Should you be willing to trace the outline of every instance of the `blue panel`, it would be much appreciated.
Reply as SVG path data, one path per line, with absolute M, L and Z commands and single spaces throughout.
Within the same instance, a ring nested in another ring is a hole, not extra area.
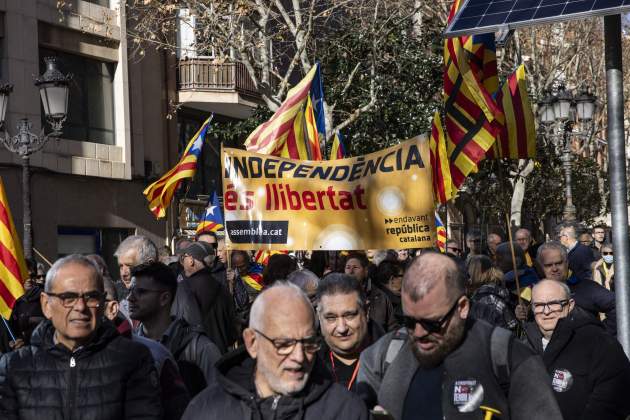
M 598 10 L 617 7 L 621 6 L 623 4 L 623 0 L 596 0 L 593 7 L 594 10 Z
M 503 13 L 493 14 L 486 15 L 482 17 L 478 24 L 480 27 L 492 25 L 498 25 L 503 24 L 508 14 L 507 12 Z
M 550 6 L 544 7 L 540 7 L 536 12 L 533 17 L 533 19 L 540 19 L 557 16 L 561 14 L 565 6 L 564 2 L 561 4 L 557 4 Z
M 541 0 L 540 5 L 542 7 L 560 4 L 564 5 L 566 2 L 566 0 Z
M 518 10 L 512 11 L 506 20 L 505 23 L 517 22 L 529 20 L 531 19 L 536 11 L 536 9 L 530 9 L 526 10 Z
M 513 5 L 514 5 L 514 1 L 496 1 L 489 5 L 489 6 L 486 13 L 489 14 L 494 14 L 498 13 L 507 12 L 511 10 Z
M 493 2 L 493 0 L 468 0 L 470 1 L 466 4 L 465 8 L 472 7 L 474 7 L 482 5 L 487 5 Z
M 467 8 L 463 10 L 462 15 L 461 13 L 460 18 L 467 18 L 471 17 L 480 16 L 479 17 L 484 15 L 486 10 L 488 7 L 488 5 L 479 5 L 481 6 L 467 7 Z
M 594 0 L 579 0 L 581 1 L 568 2 L 565 7 L 562 14 L 564 15 L 577 13 L 589 11 L 591 10 L 593 6 Z
M 467 18 L 457 19 L 454 23 L 452 29 L 455 30 L 461 30 L 466 29 L 473 28 L 477 27 L 478 22 L 480 21 L 480 17 L 470 17 L 472 18 Z
M 531 9 L 535 8 L 539 5 L 540 1 L 541 0 L 517 0 L 514 5 L 513 10 Z

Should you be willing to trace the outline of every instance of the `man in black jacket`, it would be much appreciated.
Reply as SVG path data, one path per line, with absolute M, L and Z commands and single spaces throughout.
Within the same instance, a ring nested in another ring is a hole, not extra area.
M 590 247 L 582 244 L 578 241 L 577 227 L 573 224 L 565 224 L 561 229 L 559 235 L 559 241 L 567 249 L 568 255 L 568 266 L 577 280 L 592 280 L 592 265 L 595 261 L 593 253 Z
M 581 279 L 569 270 L 567 251 L 565 247 L 559 242 L 551 241 L 540 245 L 537 256 L 537 262 L 543 271 L 545 279 L 559 281 L 567 284 L 572 292 L 576 305 L 588 313 L 595 319 L 599 319 L 600 313 L 604 313 L 606 317 L 603 323 L 607 332 L 616 336 L 616 305 L 614 293 L 608 290 L 604 287 L 591 280 Z
M 213 274 L 212 269 L 215 261 L 216 253 L 212 245 L 205 242 L 194 242 L 182 252 L 181 262 L 184 272 L 184 278 L 178 288 L 177 294 L 182 293 L 183 289 L 187 289 L 192 301 L 187 306 L 193 305 L 198 308 L 199 321 L 185 319 L 192 324 L 199 323 L 208 337 L 212 340 L 223 354 L 236 342 L 235 312 L 229 292 Z M 191 308 L 181 308 L 189 311 Z
M 567 285 L 556 281 L 544 280 L 535 285 L 532 291 L 532 306 L 535 322 L 527 323 L 525 329 L 527 341 L 531 348 L 541 355 L 548 371 L 555 395 L 565 420 L 582 419 L 625 419 L 630 413 L 630 401 L 625 394 L 630 387 L 630 363 L 621 346 L 615 338 L 606 333 L 600 323 L 577 308 Z
M 4 355 L 0 361 L 0 417 L 4 420 L 22 420 L 103 419 L 162 419 L 162 413 L 157 375 L 150 352 L 146 347 L 120 336 L 111 322 L 103 320 L 105 298 L 102 276 L 92 262 L 79 255 L 71 255 L 57 261 L 47 274 L 45 288 L 41 298 L 42 309 L 47 320 L 39 325 L 33 334 L 30 345 Z
M 313 308 L 305 294 L 294 284 L 277 281 L 273 286 L 264 290 L 252 304 L 249 326 L 243 333 L 245 347 L 227 355 L 217 364 L 218 373 L 212 384 L 192 401 L 184 415 L 185 420 L 216 419 L 229 420 L 253 419 L 316 420 L 333 419 L 354 420 L 367 419 L 367 411 L 359 399 L 339 385 L 328 380 L 317 363 L 316 353 L 320 347 L 320 339 L 317 335 Z
M 190 395 L 194 396 L 204 389 L 214 375 L 214 364 L 220 357 L 220 352 L 199 326 L 192 326 L 182 319 L 174 318 L 170 315 L 173 298 L 177 289 L 177 282 L 174 274 L 170 268 L 161 263 L 149 263 L 151 264 L 136 267 L 132 270 L 133 280 L 128 299 L 129 303 L 130 317 L 141 322 L 136 331 L 137 335 L 158 341 L 168 349 L 175 359 Z

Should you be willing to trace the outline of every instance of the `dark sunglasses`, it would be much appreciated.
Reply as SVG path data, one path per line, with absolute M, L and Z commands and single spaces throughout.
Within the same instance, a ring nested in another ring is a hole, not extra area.
M 607 255 L 613 255 L 613 252 L 603 252 L 600 254 L 604 256 Z
M 458 252 L 458 253 L 462 251 L 461 249 L 454 247 L 447 247 L 447 251 Z
M 411 331 L 415 330 L 417 324 L 420 324 L 427 333 L 437 333 L 441 332 L 443 328 L 446 321 L 452 316 L 454 312 L 457 307 L 460 300 L 464 295 L 462 294 L 456 299 L 454 303 L 450 309 L 444 316 L 437 320 L 419 319 L 404 315 L 403 318 L 403 323 L 406 328 Z

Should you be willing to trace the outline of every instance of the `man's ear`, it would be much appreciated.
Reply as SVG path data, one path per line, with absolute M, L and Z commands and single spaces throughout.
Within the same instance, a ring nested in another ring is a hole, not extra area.
M 113 321 L 116 317 L 119 311 L 120 306 L 118 301 L 113 300 L 105 303 L 104 313 L 107 318 L 111 321 Z
M 255 360 L 257 355 L 258 349 L 258 342 L 256 334 L 254 330 L 250 328 L 246 328 L 243 332 L 243 340 L 246 348 L 250 356 Z
M 458 311 L 461 319 L 467 319 L 469 313 L 470 307 L 470 302 L 468 298 L 469 297 L 463 296 L 458 304 Z
M 164 293 L 160 293 L 159 302 L 161 307 L 167 306 L 171 306 L 174 301 L 175 298 L 169 290 L 168 292 Z
M 50 307 L 49 308 L 51 298 L 43 292 L 40 295 L 40 303 L 42 311 L 44 315 L 47 319 L 51 319 L 52 317 L 52 311 Z
M 575 303 L 574 299 L 569 299 L 569 312 L 570 312 L 574 309 L 575 305 Z

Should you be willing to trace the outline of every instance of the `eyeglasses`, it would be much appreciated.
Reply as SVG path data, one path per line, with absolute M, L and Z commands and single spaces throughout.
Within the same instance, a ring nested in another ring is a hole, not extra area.
M 609 255 L 613 255 L 613 252 L 601 252 L 601 255 L 604 256 Z
M 104 301 L 105 297 L 105 293 L 96 291 L 92 291 L 81 294 L 70 292 L 57 293 L 47 292 L 43 292 L 48 296 L 57 297 L 61 302 L 63 307 L 70 308 L 74 307 L 79 299 L 84 299 L 83 300 L 88 308 L 98 308 Z
M 447 251 L 449 251 L 459 253 L 463 250 L 460 249 L 455 247 L 447 247 Z
M 441 332 L 445 323 L 453 314 L 460 300 L 464 295 L 462 293 L 455 301 L 453 305 L 445 315 L 438 320 L 418 319 L 409 316 L 403 315 L 403 321 L 404 325 L 407 329 L 411 331 L 415 330 L 417 324 L 420 324 L 427 333 L 437 333 Z
M 316 353 L 321 347 L 321 338 L 317 336 L 308 337 L 300 339 L 280 338 L 272 339 L 267 336 L 258 330 L 254 329 L 252 330 L 267 340 L 272 343 L 279 355 L 288 355 L 292 353 L 298 343 L 301 343 L 305 352 L 310 353 Z
M 545 308 L 548 308 L 549 313 L 558 312 L 562 310 L 569 302 L 568 298 L 563 300 L 557 300 L 546 302 L 540 302 L 536 303 L 536 302 L 532 303 L 532 309 L 535 314 L 540 314 L 545 312 Z

